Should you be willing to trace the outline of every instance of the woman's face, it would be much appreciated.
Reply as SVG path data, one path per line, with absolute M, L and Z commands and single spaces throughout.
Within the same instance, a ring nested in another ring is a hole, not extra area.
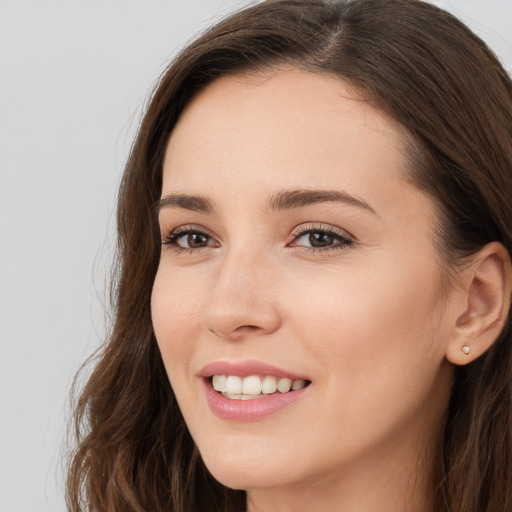
M 152 297 L 152 313 L 155 333 L 172 387 L 194 441 L 211 473 L 226 486 L 248 489 L 283 488 L 305 483 L 330 482 L 360 473 L 408 471 L 428 443 L 439 433 L 450 387 L 451 369 L 444 356 L 451 330 L 450 293 L 441 300 L 441 270 L 433 235 L 436 219 L 430 199 L 406 181 L 407 165 L 399 142 L 404 139 L 399 128 L 338 78 L 295 70 L 284 70 L 270 74 L 220 78 L 200 92 L 185 110 L 171 136 L 164 161 L 162 198 L 159 216 L 163 245 Z

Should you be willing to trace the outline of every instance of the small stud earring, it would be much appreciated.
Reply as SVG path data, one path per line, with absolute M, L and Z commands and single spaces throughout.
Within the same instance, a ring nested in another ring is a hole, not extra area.
M 470 351 L 470 347 L 466 345 L 465 344 L 462 348 L 462 350 L 466 355 L 469 354 Z

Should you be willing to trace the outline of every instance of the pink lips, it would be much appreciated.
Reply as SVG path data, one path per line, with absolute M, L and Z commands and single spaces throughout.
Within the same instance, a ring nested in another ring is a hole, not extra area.
M 207 365 L 200 371 L 199 376 L 202 380 L 207 402 L 210 409 L 215 415 L 222 419 L 234 421 L 255 421 L 266 417 L 279 411 L 298 400 L 308 390 L 309 386 L 296 391 L 281 394 L 280 392 L 251 400 L 236 400 L 227 398 L 214 390 L 210 380 L 213 375 L 234 375 L 245 377 L 252 375 L 284 377 L 293 380 L 309 380 L 307 377 L 296 375 L 265 363 L 254 361 L 249 361 L 239 364 L 223 361 L 218 361 Z

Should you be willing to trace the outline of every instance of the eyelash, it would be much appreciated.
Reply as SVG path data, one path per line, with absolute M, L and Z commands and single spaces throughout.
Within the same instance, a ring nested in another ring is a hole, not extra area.
M 306 235 L 318 234 L 331 236 L 334 240 L 334 245 L 325 246 L 325 247 L 302 246 L 296 245 L 294 246 L 305 252 L 312 253 L 319 253 L 329 251 L 339 251 L 350 247 L 354 245 L 354 240 L 348 233 L 330 226 L 325 226 L 317 224 L 309 224 L 311 225 L 301 226 L 292 232 L 293 239 L 291 243 L 296 242 Z
M 195 248 L 192 247 L 188 248 L 184 248 L 177 245 L 177 241 L 182 237 L 186 235 L 197 235 L 204 236 L 212 240 L 214 240 L 213 236 L 207 232 L 198 228 L 191 226 L 184 226 L 175 230 L 165 237 L 162 242 L 163 245 L 168 247 L 177 253 L 182 254 L 192 254 L 203 249 L 210 247 L 210 246 L 201 247 Z
M 354 245 L 354 241 L 352 237 L 345 232 L 329 226 L 316 225 L 312 225 L 301 226 L 292 233 L 292 240 L 286 244 L 289 246 L 307 235 L 315 234 L 327 235 L 333 237 L 335 244 L 323 247 L 318 247 L 298 245 L 292 245 L 290 247 L 295 247 L 305 252 L 321 253 L 326 251 L 341 250 L 345 249 Z M 177 243 L 180 238 L 184 236 L 198 235 L 206 237 L 211 240 L 215 238 L 206 231 L 192 226 L 183 226 L 173 231 L 163 239 L 162 244 L 168 247 L 178 254 L 192 254 L 198 251 L 211 247 L 218 247 L 218 245 L 210 245 L 194 248 L 192 247 L 188 248 L 180 247 Z

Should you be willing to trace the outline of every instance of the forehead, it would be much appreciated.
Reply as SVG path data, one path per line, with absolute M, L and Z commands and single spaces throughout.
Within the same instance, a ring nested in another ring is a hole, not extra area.
M 164 191 L 183 191 L 195 193 L 215 192 L 215 183 L 222 183 L 224 193 L 255 194 L 265 188 L 271 189 L 333 188 L 351 191 L 355 195 L 380 193 L 391 184 L 401 187 L 408 186 L 402 175 L 406 173 L 406 159 L 403 153 L 404 130 L 371 104 L 363 93 L 337 77 L 293 69 L 281 69 L 266 72 L 219 78 L 198 93 L 183 112 L 169 140 L 164 163 Z

